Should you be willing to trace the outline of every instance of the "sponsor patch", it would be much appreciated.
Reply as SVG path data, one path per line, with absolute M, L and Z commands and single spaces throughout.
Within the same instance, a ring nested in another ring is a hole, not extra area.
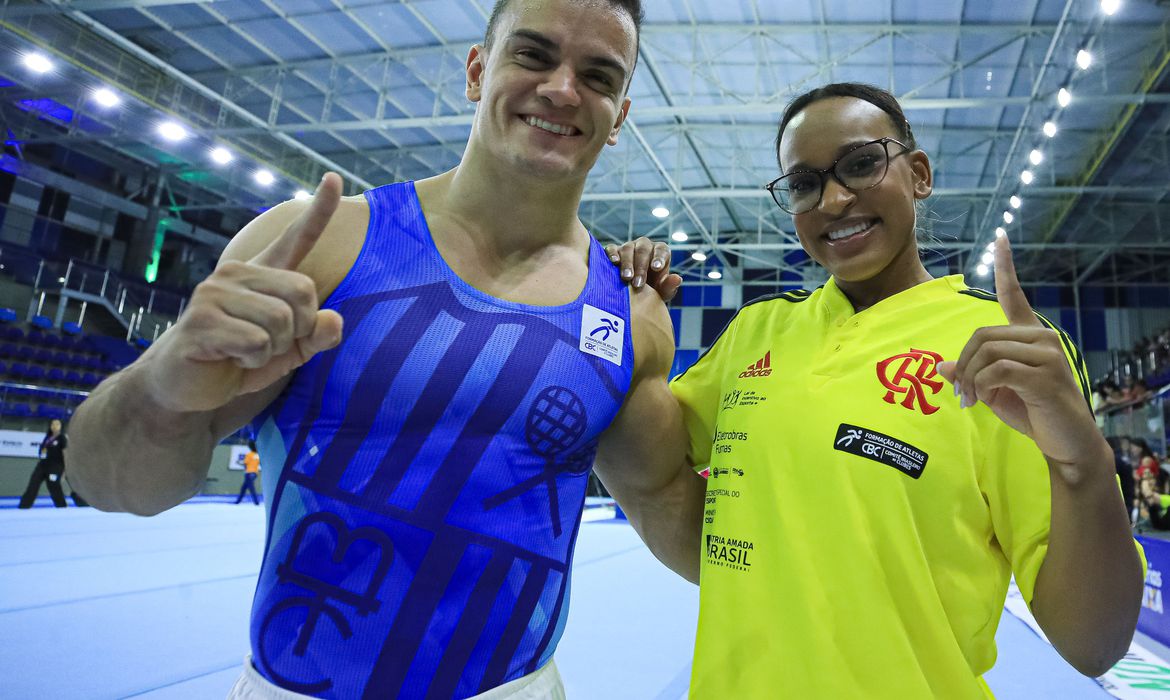
M 915 479 L 920 477 L 927 463 L 928 455 L 924 452 L 890 436 L 871 430 L 848 424 L 841 424 L 834 440 L 834 449 L 845 452 L 893 467 Z
M 579 349 L 583 352 L 599 357 L 620 366 L 622 362 L 624 330 L 624 321 L 619 317 L 587 304 L 582 306 L 582 320 Z

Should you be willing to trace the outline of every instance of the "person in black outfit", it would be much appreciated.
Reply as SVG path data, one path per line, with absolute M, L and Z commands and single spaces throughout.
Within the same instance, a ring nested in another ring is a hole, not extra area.
M 24 509 L 31 508 L 38 494 L 42 483 L 46 483 L 50 495 L 56 507 L 63 508 L 67 506 L 61 484 L 65 466 L 63 452 L 67 445 L 67 438 L 63 432 L 62 422 L 57 419 L 52 419 L 40 448 L 40 459 L 30 477 L 29 484 L 21 498 L 19 508 Z
M 1113 452 L 1115 466 L 1123 495 L 1127 508 L 1130 513 L 1136 507 L 1134 470 L 1122 444 L 1121 439 L 1117 437 L 1105 437 Z

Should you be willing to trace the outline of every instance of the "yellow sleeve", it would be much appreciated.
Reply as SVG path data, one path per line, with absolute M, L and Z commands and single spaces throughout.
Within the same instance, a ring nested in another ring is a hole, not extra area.
M 737 315 L 715 342 L 697 362 L 670 383 L 672 392 L 680 404 L 689 441 L 687 456 L 698 472 L 709 464 L 719 410 L 723 400 L 724 358 L 727 350 L 732 347 Z

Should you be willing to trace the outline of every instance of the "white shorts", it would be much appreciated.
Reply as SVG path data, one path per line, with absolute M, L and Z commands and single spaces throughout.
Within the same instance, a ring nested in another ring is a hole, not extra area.
M 550 659 L 548 663 L 533 673 L 474 696 L 467 700 L 566 700 L 565 691 L 554 661 Z M 253 667 L 250 654 L 245 660 L 244 670 L 227 696 L 227 700 L 312 700 L 311 696 L 304 695 L 275 686 L 260 675 Z

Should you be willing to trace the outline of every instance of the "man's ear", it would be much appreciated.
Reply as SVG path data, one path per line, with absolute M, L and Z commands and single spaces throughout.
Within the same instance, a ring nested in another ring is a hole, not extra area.
M 468 54 L 465 71 L 466 81 L 466 95 L 469 101 L 477 102 L 481 99 L 482 93 L 483 76 L 486 66 L 487 55 L 485 47 L 479 43 L 471 47 Z
M 619 135 L 622 127 L 627 117 L 631 102 L 630 97 L 624 97 L 615 122 L 607 139 L 607 144 L 613 146 L 617 144 Z

